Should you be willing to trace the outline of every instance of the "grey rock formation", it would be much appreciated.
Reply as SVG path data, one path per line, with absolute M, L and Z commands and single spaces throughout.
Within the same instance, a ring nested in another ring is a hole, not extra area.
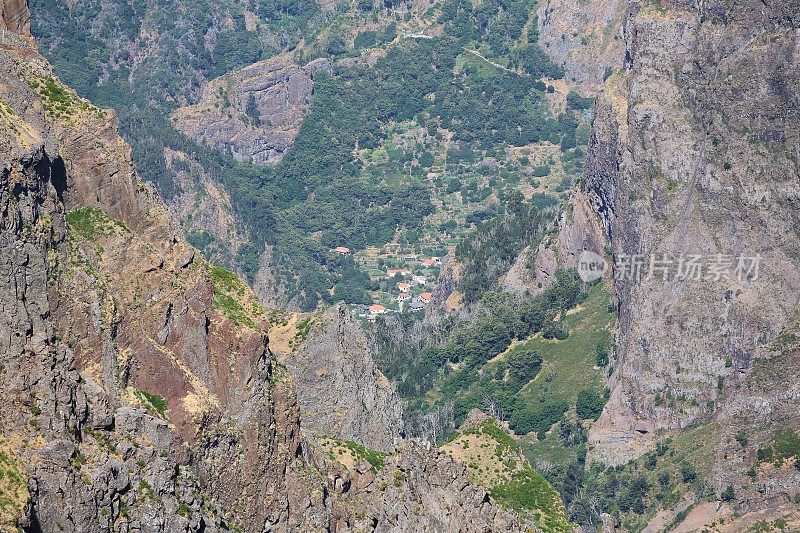
M 491 498 L 485 488 L 470 483 L 467 468 L 424 442 L 409 440 L 403 442 L 377 473 L 370 470 L 368 463 L 359 464 L 354 472 L 340 472 L 335 475 L 338 481 L 332 484 L 345 494 L 357 511 L 352 519 L 342 519 L 336 522 L 336 531 L 410 532 L 415 531 L 430 533 L 483 532 L 497 531 L 510 532 L 530 531 L 532 526 L 522 523 L 515 513 L 502 510 Z
M 660 5 L 632 2 L 625 23 L 625 72 L 608 80 L 598 102 L 588 158 L 587 180 L 590 197 L 610 239 L 614 254 L 666 255 L 676 262 L 681 254 L 704 254 L 706 263 L 716 254 L 725 254 L 734 260 L 727 275 L 717 279 L 706 269 L 701 280 L 664 281 L 658 276 L 640 281 L 620 280 L 616 285 L 620 324 L 610 400 L 590 435 L 590 458 L 616 465 L 640 454 L 651 446 L 657 430 L 675 430 L 715 417 L 721 406 L 747 392 L 742 389 L 743 378 L 753 371 L 759 347 L 775 339 L 786 326 L 800 296 L 800 249 L 795 236 L 800 225 L 794 205 L 798 192 L 799 108 L 798 2 L 675 2 Z M 762 257 L 758 278 L 735 275 L 737 255 Z M 655 405 L 656 394 L 667 401 Z
M 352 316 L 346 305 L 340 304 L 329 309 L 316 319 L 307 339 L 295 352 L 286 355 L 284 361 L 295 384 L 304 428 L 314 433 L 357 441 L 370 448 L 386 451 L 393 449 L 395 442 L 401 437 L 403 426 L 403 408 L 393 386 L 376 366 L 372 358 L 368 342 L 359 324 Z
M 330 69 L 330 63 L 324 59 L 318 59 L 302 67 L 298 66 L 287 56 L 279 56 L 244 68 L 209 82 L 197 104 L 179 109 L 172 117 L 176 127 L 199 142 L 232 154 L 237 160 L 248 160 L 257 164 L 276 163 L 292 144 L 308 109 L 313 88 L 313 77 L 317 72 Z
M 538 3 L 537 11 L 539 35 L 539 43 L 547 53 L 556 63 L 564 65 L 567 77 L 583 93 L 592 94 L 599 89 L 609 69 L 618 69 L 621 65 L 624 54 L 624 41 L 622 37 L 622 24 L 627 4 L 625 0 L 548 0 Z

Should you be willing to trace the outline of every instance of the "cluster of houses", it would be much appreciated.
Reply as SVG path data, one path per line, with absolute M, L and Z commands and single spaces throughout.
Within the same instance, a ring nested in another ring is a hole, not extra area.
M 424 310 L 427 305 L 432 301 L 433 297 L 432 293 L 428 292 L 424 292 L 415 298 L 408 292 L 401 292 L 398 296 L 398 300 L 401 304 L 401 305 L 410 301 L 409 309 L 412 311 L 419 311 Z M 368 307 L 368 316 L 374 317 L 388 313 L 389 311 L 384 305 L 378 304 L 374 304 Z
M 395 299 L 400 305 L 401 310 L 406 306 L 412 311 L 421 311 L 432 302 L 433 296 L 431 292 L 422 292 L 415 296 L 412 292 L 412 288 L 417 285 L 422 291 L 429 282 L 429 277 L 422 274 L 415 274 L 410 268 L 401 267 L 397 268 L 387 268 L 386 275 L 387 279 L 402 278 L 396 285 L 398 292 Z M 442 264 L 442 260 L 437 257 L 422 259 L 416 254 L 405 254 L 400 256 L 404 261 L 417 263 L 418 267 L 424 270 L 435 268 Z M 383 305 L 376 303 L 366 308 L 366 316 L 372 318 L 392 312 Z M 347 256 L 352 254 L 351 250 L 344 246 L 338 246 L 330 251 L 341 256 Z

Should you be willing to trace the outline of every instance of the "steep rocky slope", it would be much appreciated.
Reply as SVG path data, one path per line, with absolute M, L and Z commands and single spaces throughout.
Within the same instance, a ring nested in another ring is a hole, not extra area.
M 78 98 L 53 77 L 47 64 L 36 55 L 7 49 L 0 58 L 5 73 L 0 92 L 3 103 L 3 157 L 4 303 L 2 422 L 4 444 L 25 473 L 30 500 L 20 512 L 29 528 L 87 530 L 138 528 L 174 530 L 221 527 L 230 518 L 244 526 L 287 520 L 291 478 L 285 476 L 300 447 L 296 402 L 267 350 L 265 326 L 256 302 L 240 281 L 207 265 L 183 239 L 163 206 L 132 172 L 129 149 L 117 136 L 113 116 Z M 262 486 L 274 486 L 274 496 L 265 499 Z M 227 507 L 223 514 L 214 500 Z
M 51 531 L 196 531 L 329 530 L 334 522 L 339 529 L 389 530 L 401 514 L 425 531 L 479 524 L 519 527 L 516 516 L 501 512 L 486 493 L 449 473 L 435 452 L 397 452 L 392 459 L 416 482 L 392 499 L 380 491 L 358 498 L 347 490 L 337 490 L 333 471 L 317 460 L 301 437 L 299 411 L 288 372 L 275 361 L 267 346 L 267 322 L 260 304 L 242 281 L 227 271 L 209 265 L 185 240 L 158 197 L 133 173 L 130 148 L 117 136 L 115 115 L 91 105 L 61 83 L 41 57 L 26 48 L 0 47 L 0 211 L 0 318 L 0 376 L 5 384 L 0 390 L 0 530 Z M 407 505 L 406 493 L 438 512 L 420 515 Z M 503 516 L 504 523 L 483 518 Z M 4 14 L 12 3 L 0 2 Z
M 197 141 L 230 154 L 237 159 L 260 164 L 276 162 L 292 144 L 308 107 L 313 88 L 313 76 L 320 71 L 331 70 L 329 61 L 322 59 L 313 61 L 303 67 L 297 66 L 287 54 L 251 65 L 212 81 L 206 85 L 197 104 L 176 110 L 172 118 L 176 127 Z
M 620 325 L 611 379 L 612 397 L 590 435 L 590 459 L 618 465 L 651 449 L 657 436 L 720 417 L 729 425 L 722 438 L 710 481 L 718 497 L 730 485 L 743 494 L 734 500 L 738 510 L 768 509 L 767 498 L 797 494 L 800 475 L 787 470 L 776 474 L 760 489 L 741 475 L 755 464 L 756 449 L 782 430 L 796 430 L 796 383 L 779 379 L 781 366 L 789 372 L 797 363 L 794 349 L 776 348 L 775 339 L 794 339 L 796 324 L 793 320 L 800 293 L 796 209 L 798 190 L 799 71 L 797 2 L 631 2 L 624 22 L 625 70 L 607 81 L 597 104 L 587 171 L 587 189 L 618 261 L 627 254 L 642 254 L 645 264 L 642 280 L 620 279 L 615 283 Z M 681 254 L 703 254 L 701 279 L 674 279 Z M 670 280 L 646 275 L 651 256 L 672 260 Z M 759 273 L 737 275 L 738 256 L 761 256 Z M 719 253 L 728 274 L 717 276 L 712 268 Z M 732 442 L 743 426 L 752 437 L 741 445 Z M 746 420 L 759 420 L 757 430 Z
M 295 384 L 304 428 L 313 433 L 356 441 L 370 448 L 385 451 L 391 450 L 402 435 L 403 422 L 402 405 L 393 386 L 375 365 L 364 333 L 346 305 L 339 304 L 318 315 L 305 318 L 288 330 L 292 337 L 276 352 L 279 362 L 285 364 Z
M 16 0 L 5 2 L 0 8 L 0 29 L 7 29 L 15 33 L 20 34 L 29 35 L 30 29 L 30 17 L 25 0 Z
M 547 0 L 539 3 L 536 13 L 538 19 L 539 43 L 548 54 L 557 62 L 564 65 L 570 84 L 575 86 L 582 92 L 590 95 L 597 91 L 605 78 L 615 69 L 620 68 L 624 54 L 624 41 L 622 37 L 622 20 L 628 3 L 622 0 Z

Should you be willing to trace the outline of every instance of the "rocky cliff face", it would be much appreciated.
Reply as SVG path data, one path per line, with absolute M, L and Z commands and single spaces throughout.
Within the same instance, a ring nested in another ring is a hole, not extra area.
M 582 92 L 592 95 L 601 86 L 604 79 L 613 70 L 621 65 L 624 53 L 624 41 L 621 34 L 623 17 L 627 3 L 622 0 L 548 0 L 539 3 L 537 11 L 539 36 L 538 42 L 553 60 L 564 65 L 568 80 Z
M 292 391 L 267 350 L 265 325 L 254 297 L 239 280 L 212 268 L 185 242 L 164 207 L 133 173 L 128 147 L 117 137 L 114 116 L 83 101 L 53 77 L 48 65 L 35 54 L 11 51 L 0 53 L 4 78 L 0 86 L 2 127 L 3 283 L 3 374 L 2 411 L 3 445 L 27 480 L 28 499 L 21 498 L 16 520 L 31 530 L 195 530 L 235 524 L 258 530 L 266 522 L 306 521 L 290 509 L 289 486 L 296 480 L 285 476 L 300 448 L 297 406 Z M 273 496 L 263 494 L 266 484 L 274 488 Z
M 329 309 L 319 316 L 310 319 L 308 337 L 292 351 L 278 354 L 279 361 L 285 364 L 297 388 L 303 427 L 313 433 L 352 440 L 378 450 L 390 451 L 401 437 L 403 426 L 403 408 L 393 386 L 376 366 L 372 358 L 367 339 L 346 305 L 340 304 Z
M 176 127 L 199 142 L 231 154 L 238 160 L 248 160 L 257 164 L 276 163 L 293 143 L 308 107 L 313 88 L 313 77 L 316 72 L 330 69 L 329 61 L 322 59 L 313 61 L 304 67 L 297 66 L 289 56 L 280 56 L 257 63 L 212 81 L 204 89 L 200 100 L 197 104 L 179 109 L 172 117 Z
M 30 36 L 30 15 L 27 6 L 26 0 L 6 0 L 0 7 L 0 29 L 5 29 L 21 35 Z
M 27 48 L 0 48 L 0 205 L 0 379 L 0 473 L 0 530 L 51 531 L 199 531 L 330 530 L 335 520 L 345 528 L 373 512 L 360 530 L 390 530 L 397 513 L 375 500 L 357 498 L 337 489 L 326 464 L 317 462 L 300 435 L 300 410 L 287 371 L 276 363 L 267 345 L 267 322 L 258 300 L 236 276 L 210 265 L 188 245 L 163 204 L 132 170 L 130 148 L 117 136 L 115 116 L 81 99 L 54 76 L 48 63 Z M 418 476 L 438 489 L 424 495 L 442 515 L 414 518 L 431 531 L 444 521 L 466 527 L 488 509 L 492 517 L 501 511 L 482 496 L 479 505 L 450 478 L 433 476 L 411 455 Z M 14 3 L 0 2 L 4 12 Z
M 332 513 L 334 518 L 333 529 L 337 531 L 372 531 L 381 532 L 394 531 L 451 532 L 471 531 L 482 532 L 497 531 L 512 532 L 531 531 L 532 525 L 521 521 L 516 513 L 502 510 L 493 502 L 486 489 L 471 483 L 468 469 L 440 451 L 423 442 L 411 440 L 402 442 L 393 455 L 387 457 L 378 471 L 365 460 L 358 460 L 324 446 L 316 448 L 318 461 L 326 464 L 333 487 L 333 493 L 347 497 L 333 504 Z
M 652 444 L 656 432 L 678 430 L 752 401 L 747 384 L 766 354 L 761 348 L 784 333 L 796 308 L 800 285 L 797 240 L 790 238 L 799 226 L 794 206 L 798 193 L 798 83 L 800 79 L 797 33 L 798 2 L 675 2 L 630 2 L 624 25 L 626 50 L 624 72 L 609 79 L 598 101 L 588 164 L 588 191 L 618 259 L 625 254 L 641 254 L 649 265 L 650 257 L 672 260 L 672 279 L 663 282 L 660 275 L 616 281 L 620 327 L 612 377 L 612 395 L 599 422 L 592 428 L 590 457 L 615 465 L 636 456 Z M 704 267 L 700 281 L 674 279 L 681 254 L 702 254 Z M 761 256 L 759 275 L 737 275 L 738 256 Z M 728 272 L 717 276 L 713 261 L 724 261 Z M 774 414 L 778 404 L 762 408 Z

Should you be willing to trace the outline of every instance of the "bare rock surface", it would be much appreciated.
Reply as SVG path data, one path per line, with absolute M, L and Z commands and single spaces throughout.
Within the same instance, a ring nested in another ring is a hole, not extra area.
M 756 368 L 759 347 L 776 339 L 784 329 L 797 304 L 800 284 L 796 210 L 791 207 L 800 192 L 798 154 L 800 63 L 798 59 L 797 2 L 672 2 L 656 4 L 631 2 L 625 21 L 625 70 L 607 81 L 597 105 L 587 164 L 588 195 L 602 221 L 613 253 L 672 258 L 675 270 L 681 254 L 702 254 L 706 266 L 700 279 L 662 281 L 660 275 L 616 282 L 620 327 L 611 377 L 612 397 L 590 434 L 589 459 L 617 465 L 643 453 L 653 444 L 657 431 L 674 431 L 715 418 L 728 402 L 748 397 L 741 383 Z M 737 256 L 761 256 L 759 276 L 736 275 Z M 718 253 L 732 260 L 726 275 L 716 276 L 706 268 Z
M 239 160 L 247 160 L 257 164 L 276 163 L 292 144 L 299 130 L 303 118 L 308 110 L 314 84 L 313 77 L 319 71 L 331 70 L 330 63 L 324 59 L 318 59 L 302 67 L 295 64 L 290 57 L 284 55 L 254 64 L 211 81 L 206 86 L 198 103 L 178 110 L 174 113 L 172 119 L 177 128 L 196 140 L 210 147 L 229 153 Z
M 539 35 L 539 43 L 547 53 L 559 64 L 564 64 L 567 79 L 576 85 L 578 90 L 588 95 L 594 94 L 602 84 L 609 71 L 620 68 L 624 54 L 624 41 L 622 37 L 622 24 L 627 4 L 626 0 L 547 0 L 539 3 L 537 11 Z
M 346 305 L 340 304 L 331 308 L 315 318 L 307 339 L 293 352 L 278 358 L 287 367 L 295 384 L 304 428 L 314 433 L 356 441 L 376 450 L 390 451 L 401 437 L 403 428 L 403 410 L 401 401 L 393 386 L 379 370 L 372 359 L 367 339 Z

